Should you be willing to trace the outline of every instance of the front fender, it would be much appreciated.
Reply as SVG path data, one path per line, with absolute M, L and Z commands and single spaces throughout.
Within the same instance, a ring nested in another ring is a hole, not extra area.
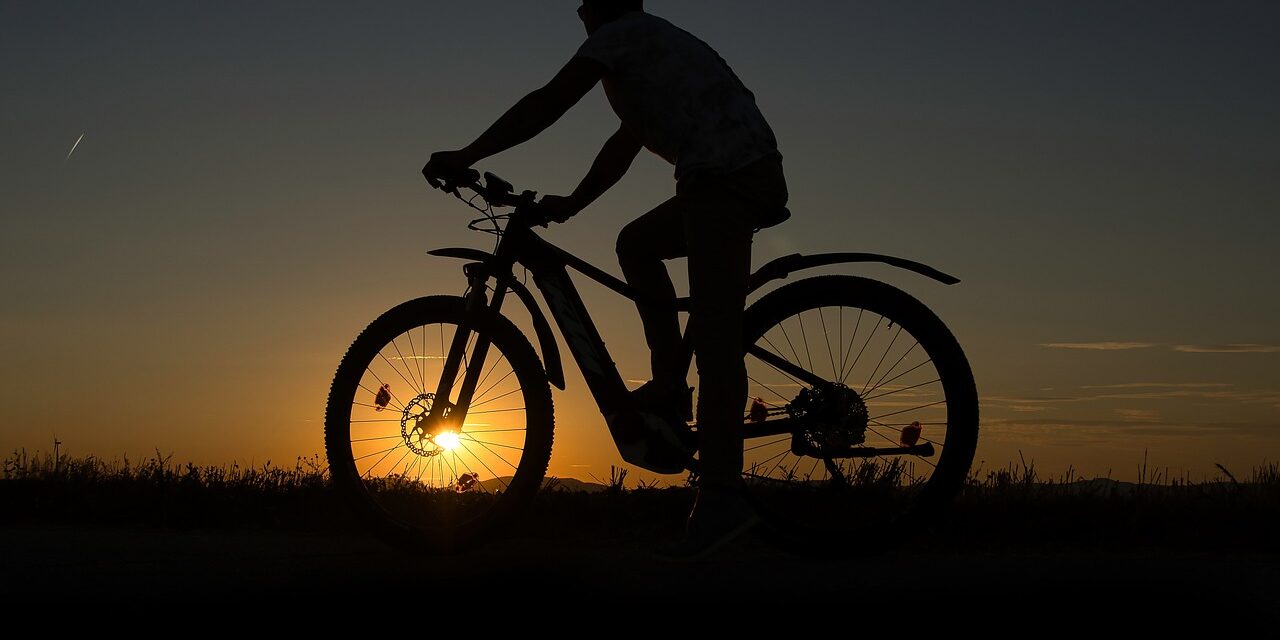
M 526 286 L 508 274 L 507 285 L 524 304 L 530 315 L 537 336 L 546 374 L 549 382 L 562 391 L 566 388 L 562 363 L 559 349 L 549 323 L 533 295 Z M 478 249 L 461 247 L 452 247 L 428 251 L 428 255 L 453 258 L 478 262 L 487 262 L 493 258 L 492 254 Z

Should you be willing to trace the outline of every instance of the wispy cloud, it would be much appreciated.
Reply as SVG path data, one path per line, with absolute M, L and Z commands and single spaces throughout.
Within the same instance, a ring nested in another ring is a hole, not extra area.
M 1216 388 L 1234 386 L 1226 383 L 1174 383 L 1152 382 L 1134 382 L 1132 383 L 1126 383 L 1103 385 L 1084 385 L 1079 388 L 1086 389 L 1121 389 L 1144 388 Z
M 1147 409 L 1120 408 L 1115 410 L 1121 417 L 1122 421 L 1129 423 L 1142 423 L 1146 424 L 1161 423 L 1161 416 L 1159 410 Z
M 1174 345 L 1170 347 L 1173 351 L 1186 353 L 1280 353 L 1280 345 L 1273 345 L 1253 343 L 1230 343 L 1205 345 L 1183 344 Z M 1049 348 L 1064 349 L 1106 351 L 1142 349 L 1159 346 L 1159 343 L 1143 342 L 1101 341 L 1099 342 L 1067 342 L 1039 343 L 1038 346 Z
M 1074 396 L 1044 396 L 1040 397 L 985 395 L 980 398 L 984 407 L 1005 409 L 1015 411 L 1028 411 L 1023 407 L 1110 400 L 1155 400 L 1196 399 L 1248 404 L 1273 403 L 1280 398 L 1280 390 L 1257 390 L 1251 391 L 1220 388 L 1233 386 L 1216 383 L 1183 387 L 1174 382 L 1151 387 L 1174 387 L 1148 391 L 1140 390 L 1085 394 Z
M 1280 346 L 1249 343 L 1233 343 L 1231 344 L 1209 345 L 1177 345 L 1172 348 L 1176 351 L 1190 353 L 1280 353 Z
M 1102 342 L 1077 342 L 1041 343 L 1039 346 L 1051 348 L 1066 349 L 1091 350 L 1127 350 L 1153 347 L 1156 343 L 1142 342 L 1127 342 L 1106 341 Z

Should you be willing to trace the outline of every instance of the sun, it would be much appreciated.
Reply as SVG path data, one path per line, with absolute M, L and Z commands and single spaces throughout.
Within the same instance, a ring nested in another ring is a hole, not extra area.
M 452 431 L 443 431 L 434 437 L 435 444 L 446 450 L 452 450 L 460 446 L 460 439 L 458 434 Z

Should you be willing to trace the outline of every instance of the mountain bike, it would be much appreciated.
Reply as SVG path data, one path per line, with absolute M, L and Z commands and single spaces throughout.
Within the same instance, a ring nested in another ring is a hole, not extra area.
M 404 302 L 377 317 L 352 343 L 335 373 L 325 412 L 325 444 L 333 483 L 377 532 L 390 541 L 430 552 L 461 548 L 493 536 L 528 506 L 543 484 L 553 446 L 554 412 L 550 386 L 565 390 L 564 364 L 551 325 L 527 283 L 530 274 L 603 416 L 624 460 L 660 473 L 688 472 L 696 483 L 696 451 L 678 465 L 652 463 L 644 443 L 659 447 L 658 418 L 635 404 L 567 270 L 571 269 L 632 301 L 645 300 L 643 292 L 539 237 L 534 228 L 548 225 L 533 191 L 519 192 L 495 175 L 467 170 L 438 186 L 483 214 L 467 227 L 497 236 L 494 249 L 446 248 L 429 251 L 430 255 L 462 260 L 467 287 L 462 296 L 433 295 Z M 941 320 L 917 299 L 887 284 L 850 275 L 817 275 L 789 282 L 791 274 L 823 266 L 873 262 L 888 264 L 951 286 L 959 280 L 919 262 L 871 253 L 788 254 L 763 265 L 750 276 L 749 296 L 778 283 L 745 308 L 743 349 L 750 389 L 743 401 L 744 481 L 766 521 L 802 540 L 850 540 L 852 536 L 908 530 L 939 511 L 959 490 L 970 468 L 978 436 L 978 402 L 974 380 L 962 348 Z M 537 347 L 502 311 L 512 294 L 528 313 Z M 691 334 L 700 329 L 691 315 L 683 332 L 686 363 L 692 360 Z M 675 308 L 688 312 L 689 299 L 679 298 Z M 697 424 L 683 425 L 696 441 Z

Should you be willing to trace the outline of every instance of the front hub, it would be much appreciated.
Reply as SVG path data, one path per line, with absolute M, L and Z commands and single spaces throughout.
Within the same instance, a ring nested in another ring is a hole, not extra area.
M 461 441 L 461 429 L 451 421 L 447 408 L 442 416 L 432 416 L 431 411 L 434 400 L 434 394 L 424 393 L 410 400 L 402 411 L 401 424 L 401 435 L 409 449 L 421 456 L 435 456 L 458 447 Z

